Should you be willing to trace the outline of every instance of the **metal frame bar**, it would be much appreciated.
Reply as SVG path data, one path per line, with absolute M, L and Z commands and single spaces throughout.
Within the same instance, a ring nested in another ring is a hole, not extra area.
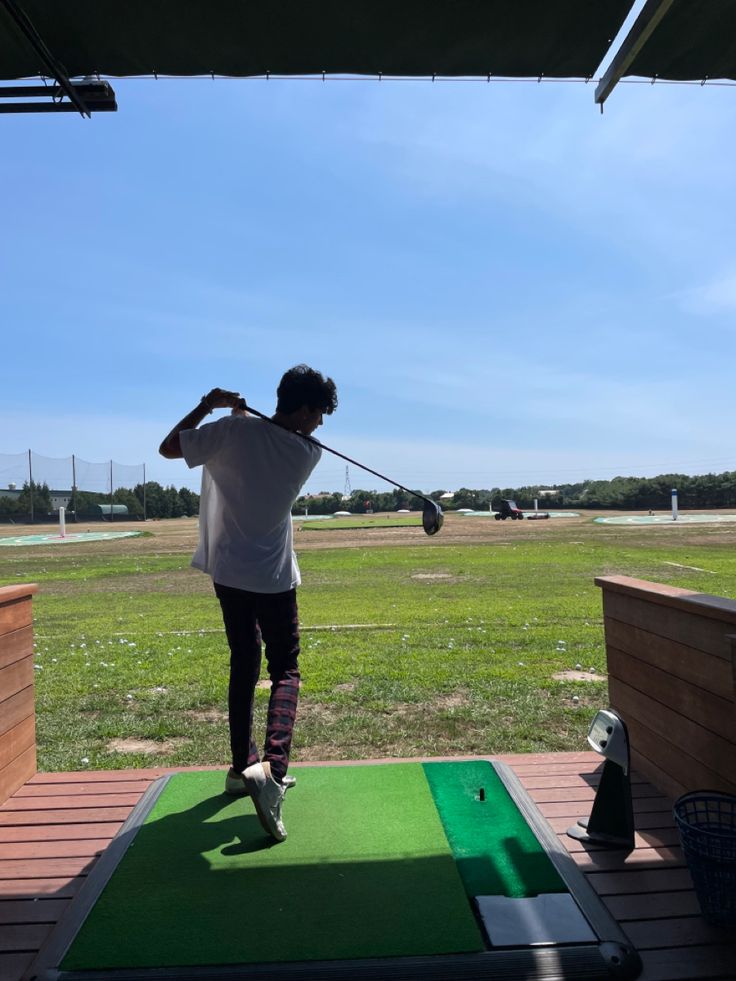
M 626 72 L 668 11 L 674 0 L 647 0 L 639 15 L 619 48 L 600 82 L 596 87 L 594 99 L 601 107 Z
M 66 93 L 59 84 L 49 85 L 30 84 L 20 85 L 0 86 L 0 114 L 13 113 L 66 112 L 78 112 L 78 107 L 71 102 L 60 101 Z M 88 111 L 117 111 L 117 105 L 114 91 L 108 82 L 104 81 L 91 82 L 70 83 L 72 89 L 84 104 Z M 41 99 L 52 100 L 40 102 L 36 101 L 4 102 L 5 99 L 20 99 L 24 100 Z
M 49 72 L 57 81 L 60 87 L 83 117 L 91 118 L 91 113 L 85 102 L 79 95 L 69 78 L 65 69 L 48 48 L 24 11 L 16 4 L 15 0 L 0 0 L 10 16 Z

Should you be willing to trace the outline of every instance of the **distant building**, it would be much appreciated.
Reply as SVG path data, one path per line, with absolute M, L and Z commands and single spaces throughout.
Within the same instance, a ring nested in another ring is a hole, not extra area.
M 60 490 L 49 490 L 52 510 L 57 511 L 62 507 L 68 510 L 72 497 L 72 491 Z
M 72 490 L 50 490 L 49 493 L 52 511 L 58 511 L 60 507 L 68 508 L 72 497 Z M 8 488 L 0 488 L 0 497 L 18 500 L 22 492 L 15 484 L 9 484 Z

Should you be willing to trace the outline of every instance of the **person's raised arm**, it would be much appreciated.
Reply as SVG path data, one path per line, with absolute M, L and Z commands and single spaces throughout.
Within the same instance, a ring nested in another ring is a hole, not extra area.
M 219 388 L 214 388 L 202 398 L 196 407 L 176 424 L 162 442 L 159 448 L 159 454 L 168 459 L 180 459 L 183 455 L 179 436 L 182 431 L 196 428 L 208 414 L 217 408 L 230 408 L 246 414 L 243 409 L 244 401 L 239 393 L 227 391 Z

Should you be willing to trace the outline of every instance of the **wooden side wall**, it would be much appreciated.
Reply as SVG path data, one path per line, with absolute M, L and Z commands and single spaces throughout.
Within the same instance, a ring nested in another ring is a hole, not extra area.
M 597 577 L 595 581 L 603 589 L 603 606 L 611 707 L 623 717 L 629 732 L 633 767 L 672 799 L 690 790 L 715 789 L 736 794 L 736 601 L 626 577 Z
M 36 773 L 36 761 L 32 608 L 32 596 L 38 590 L 36 585 L 0 586 L 0 803 L 2 803 Z

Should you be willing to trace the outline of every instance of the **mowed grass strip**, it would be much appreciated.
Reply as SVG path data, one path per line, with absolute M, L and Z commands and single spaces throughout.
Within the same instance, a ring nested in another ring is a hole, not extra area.
M 293 759 L 297 760 L 583 749 L 592 712 L 607 703 L 600 593 L 592 581 L 597 574 L 625 574 L 727 596 L 736 595 L 736 555 L 730 542 L 678 545 L 653 534 L 598 535 L 597 525 L 575 527 L 567 539 L 449 545 L 436 540 L 393 547 L 370 547 L 370 532 L 363 547 L 309 549 L 300 554 L 303 685 Z M 127 539 L 98 553 L 90 542 L 39 555 L 27 547 L 0 561 L 0 583 L 35 581 L 42 587 L 34 600 L 39 767 L 48 770 L 226 763 L 228 759 L 226 704 L 228 655 L 217 604 L 208 579 L 190 568 L 188 554 L 171 535 L 152 548 Z M 257 725 L 261 733 L 268 694 L 265 665 L 257 698 Z M 580 665 L 595 680 L 575 681 L 553 677 Z

